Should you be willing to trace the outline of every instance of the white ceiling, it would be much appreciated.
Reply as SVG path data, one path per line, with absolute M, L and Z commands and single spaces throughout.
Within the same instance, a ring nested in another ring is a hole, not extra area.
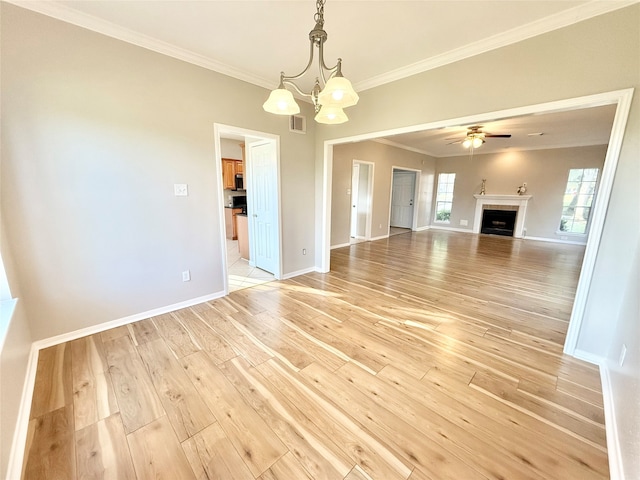
M 615 113 L 616 104 L 595 107 L 534 115 L 523 116 L 473 124 L 481 126 L 484 133 L 499 134 L 511 134 L 511 138 L 486 138 L 484 144 L 475 151 L 479 154 L 494 153 L 508 151 L 545 149 L 608 144 Z M 431 130 L 427 130 L 382 137 L 378 141 L 437 157 L 460 156 L 469 152 L 459 143 L 451 143 L 465 138 L 469 125 L 463 125 Z
M 328 38 L 325 48 L 325 61 L 331 67 L 340 56 L 343 60 L 343 72 L 360 91 L 512 43 L 635 3 L 639 0 L 434 0 L 412 1 L 328 0 L 325 6 L 325 28 Z M 7 0 L 18 5 L 268 88 L 276 88 L 280 71 L 290 75 L 299 73 L 306 65 L 309 49 L 308 33 L 314 26 L 315 2 L 308 0 L 271 1 L 267 0 L 169 0 L 91 0 Z M 524 118 L 489 126 L 485 130 L 495 133 L 518 133 L 537 129 L 549 134 L 540 138 L 554 145 L 577 141 L 552 136 L 563 125 L 573 125 L 578 132 L 587 132 L 587 126 L 583 127 L 566 112 L 561 121 L 546 125 L 526 126 Z M 453 136 L 451 131 L 441 131 L 418 137 L 413 134 L 395 137 L 393 141 L 440 156 L 450 155 L 450 147 L 443 148 L 441 138 Z M 593 115 L 589 117 L 589 138 L 608 138 L 611 125 L 609 116 L 604 115 L 609 123 L 605 134 L 602 126 L 598 129 Z M 501 139 L 492 139 L 484 147 L 496 143 Z M 312 82 L 316 75 L 308 74 L 308 83 Z

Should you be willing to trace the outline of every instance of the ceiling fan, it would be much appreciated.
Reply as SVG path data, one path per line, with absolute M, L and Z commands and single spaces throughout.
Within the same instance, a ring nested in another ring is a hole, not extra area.
M 459 139 L 449 138 L 445 140 L 455 140 L 446 144 L 448 145 L 461 143 L 464 148 L 468 148 L 473 147 L 474 149 L 480 147 L 484 143 L 486 138 L 510 138 L 512 134 L 494 134 L 482 131 L 483 126 L 477 125 L 468 127 L 466 137 Z

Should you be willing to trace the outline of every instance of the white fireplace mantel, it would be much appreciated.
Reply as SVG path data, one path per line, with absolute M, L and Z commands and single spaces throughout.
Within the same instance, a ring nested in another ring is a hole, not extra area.
M 476 201 L 476 207 L 473 226 L 473 233 L 480 233 L 482 218 L 482 212 L 485 205 L 513 206 L 518 207 L 516 218 L 516 222 L 514 230 L 514 237 L 521 238 L 524 236 L 524 229 L 526 213 L 528 202 L 532 197 L 532 195 L 504 195 L 474 194 Z

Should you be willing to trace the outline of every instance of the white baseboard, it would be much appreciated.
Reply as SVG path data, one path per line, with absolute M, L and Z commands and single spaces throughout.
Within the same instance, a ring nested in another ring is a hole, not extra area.
M 422 231 L 429 230 L 431 227 L 428 225 L 425 226 L 417 227 L 416 228 L 414 231 Z
M 301 275 L 314 272 L 323 273 L 316 267 L 308 267 L 310 268 L 303 269 L 285 274 L 282 278 L 284 280 L 292 278 Z
M 451 227 L 436 225 L 432 225 L 431 224 L 430 229 L 442 230 L 458 232 L 465 233 L 472 233 L 474 232 L 470 229 L 463 229 L 459 228 Z
M 339 248 L 341 248 L 345 247 L 350 246 L 350 243 L 345 243 L 341 244 L 329 246 L 331 250 Z
M 619 441 L 615 408 L 609 370 L 606 359 L 600 356 L 578 349 L 572 353 L 575 358 L 591 363 L 598 366 L 600 375 L 602 389 L 605 420 L 605 426 L 610 475 L 610 480 L 625 480 L 621 450 Z
M 605 359 L 600 356 L 579 349 L 575 349 L 572 356 L 576 358 L 598 366 L 602 366 L 605 361 Z
M 573 244 L 576 245 L 586 245 L 586 241 L 578 242 L 580 241 L 562 240 L 553 238 L 537 237 L 530 236 L 526 236 L 524 237 L 520 237 L 526 240 L 531 240 L 547 242 L 554 243 Z
M 371 241 L 375 241 L 384 239 L 389 238 L 389 235 L 387 234 L 376 237 L 373 237 L 369 240 Z
M 34 391 L 39 351 L 33 343 L 29 355 L 26 373 L 21 397 L 21 401 L 19 409 L 9 457 L 6 480 L 21 478 L 29 423 L 30 410 Z
M 151 317 L 164 314 L 211 300 L 223 297 L 225 292 L 218 292 L 216 293 L 207 295 L 191 299 L 133 315 L 95 325 L 52 337 L 34 342 L 34 344 L 38 350 L 101 332 L 110 329 L 125 325 Z
M 603 395 L 603 399 L 607 448 L 609 462 L 610 480 L 625 480 L 625 476 L 622 459 L 622 454 L 619 442 L 615 406 L 610 378 L 609 369 L 605 361 L 600 366 L 600 372 Z

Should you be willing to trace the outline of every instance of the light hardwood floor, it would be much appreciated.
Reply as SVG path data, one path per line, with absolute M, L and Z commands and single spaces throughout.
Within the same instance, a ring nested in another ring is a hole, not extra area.
M 40 352 L 25 459 L 24 478 L 197 479 L 299 480 L 304 479 L 386 480 L 399 479 L 604 479 L 608 474 L 602 396 L 597 368 L 561 354 L 583 253 L 583 247 L 429 230 L 333 250 L 331 274 L 310 274 L 234 292 L 227 297 L 52 347 Z

